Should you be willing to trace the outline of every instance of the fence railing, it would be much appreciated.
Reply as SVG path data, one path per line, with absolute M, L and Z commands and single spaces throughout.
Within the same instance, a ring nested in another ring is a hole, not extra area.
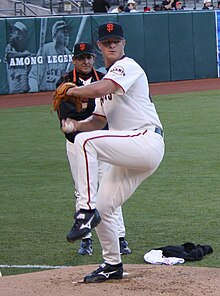
M 19 15 L 22 16 L 26 16 L 26 12 L 28 11 L 32 13 L 36 16 L 37 15 L 27 4 L 22 1 L 18 1 L 14 3 L 14 10 L 15 16 Z
M 42 5 L 40 6 L 39 0 L 37 5 L 32 1 L 22 0 L 24 1 L 16 1 L 14 4 L 14 8 L 9 9 L 0 9 L 0 13 L 9 14 L 13 14 L 16 16 L 26 16 L 32 14 L 33 16 L 40 15 L 40 13 L 36 13 L 33 8 L 30 8 L 29 3 L 33 4 L 40 7 L 49 8 L 49 14 L 53 14 L 57 12 L 63 14 L 67 14 L 76 13 L 83 14 L 91 11 L 92 0 L 42 0 Z M 190 4 L 190 9 L 196 10 L 201 8 L 203 0 L 183 0 L 182 3 L 187 9 Z M 135 0 L 141 7 L 144 5 L 149 6 L 153 6 L 157 4 L 161 4 L 163 2 L 160 0 Z M 126 5 L 127 0 L 110 0 L 112 7 L 119 5 Z M 217 4 L 218 0 L 212 0 L 213 7 Z

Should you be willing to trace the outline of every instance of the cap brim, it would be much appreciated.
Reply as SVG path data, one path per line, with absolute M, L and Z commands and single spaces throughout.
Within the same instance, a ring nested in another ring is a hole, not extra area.
M 98 41 L 108 40 L 109 39 L 114 39 L 112 38 L 122 40 L 125 38 L 117 35 L 113 35 L 109 36 L 111 35 L 107 35 L 105 36 L 104 36 L 98 39 Z
M 11 30 L 17 30 L 21 32 L 26 32 L 28 31 L 24 29 L 24 30 L 20 28 L 16 27 L 18 26 L 10 25 Z
M 73 59 L 74 58 L 84 55 L 90 55 L 95 56 L 95 53 L 93 52 L 85 52 L 75 55 L 73 55 Z

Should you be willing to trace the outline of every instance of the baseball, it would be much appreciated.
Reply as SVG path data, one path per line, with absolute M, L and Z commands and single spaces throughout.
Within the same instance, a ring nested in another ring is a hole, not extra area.
M 74 125 L 72 121 L 64 121 L 62 127 L 62 131 L 67 134 L 70 133 L 74 131 Z

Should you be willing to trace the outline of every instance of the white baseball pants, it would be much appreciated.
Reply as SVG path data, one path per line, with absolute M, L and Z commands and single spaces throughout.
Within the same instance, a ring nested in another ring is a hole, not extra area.
M 154 126 L 151 130 L 119 131 L 105 130 L 88 132 L 84 132 L 77 135 L 74 144 L 77 157 L 77 186 L 80 196 L 78 205 L 80 209 L 93 209 L 96 207 L 101 217 L 101 221 L 96 228 L 97 233 L 103 250 L 102 254 L 105 262 L 111 264 L 117 264 L 121 262 L 117 225 L 113 215 L 116 209 L 120 206 L 131 196 L 142 181 L 154 173 L 160 164 L 163 158 L 165 146 L 162 136 L 154 132 Z M 98 166 L 99 160 L 112 164 L 105 172 L 98 187 Z

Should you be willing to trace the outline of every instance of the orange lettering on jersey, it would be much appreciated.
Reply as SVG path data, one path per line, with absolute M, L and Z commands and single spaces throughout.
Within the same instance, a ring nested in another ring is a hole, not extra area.
M 110 24 L 107 24 L 106 28 L 108 32 L 110 32 L 114 30 L 114 25 L 112 23 L 108 23 Z
M 86 44 L 82 43 L 80 45 L 80 50 L 83 51 L 84 51 L 86 46 L 84 45 Z

